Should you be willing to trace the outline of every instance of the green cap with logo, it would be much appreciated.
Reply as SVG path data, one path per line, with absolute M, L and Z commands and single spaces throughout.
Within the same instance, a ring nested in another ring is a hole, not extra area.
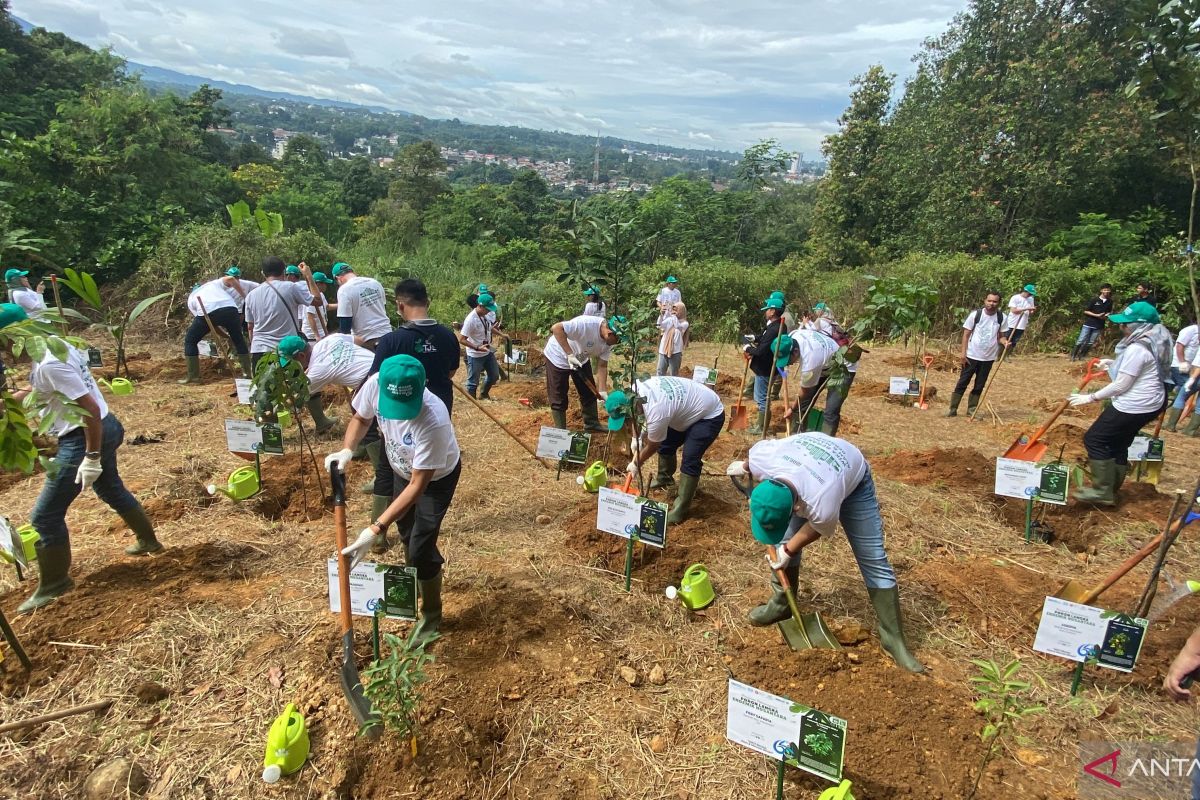
M 631 402 L 629 397 L 623 390 L 616 390 L 609 393 L 608 397 L 605 401 L 605 410 L 608 416 L 608 429 L 613 432 L 622 428 L 631 409 Z
M 794 497 L 791 488 L 779 481 L 773 479 L 761 482 L 752 492 L 750 498 L 751 528 L 753 537 L 761 543 L 775 545 L 782 541 L 786 533 L 793 513 Z
M 827 310 L 827 305 L 823 302 L 819 302 L 813 306 L 813 311 L 823 311 Z
M 397 355 L 384 360 L 378 373 L 379 393 L 379 413 L 384 419 L 399 420 L 408 420 L 416 418 L 421 411 L 426 380 L 426 372 L 420 361 L 410 355 Z
M 1148 323 L 1157 324 L 1161 321 L 1160 315 L 1152 304 L 1142 301 L 1138 301 L 1128 306 L 1119 314 L 1113 314 L 1108 317 L 1110 321 L 1119 324 Z
M 497 307 L 491 294 L 485 292 L 478 295 L 477 300 L 478 305 L 482 306 L 489 311 L 493 312 L 497 312 Z
M 280 357 L 279 360 L 281 365 L 285 366 L 294 358 L 297 353 L 303 352 L 307 348 L 308 344 L 306 340 L 296 335 L 290 335 L 283 338 L 277 346 L 277 351 Z
M 765 301 L 764 305 L 759 311 L 765 311 L 769 309 L 773 309 L 780 310 L 784 308 L 784 303 L 782 298 L 772 297 Z
M 1029 293 L 1032 297 L 1037 297 L 1037 292 L 1035 284 L 1026 284 L 1023 288 L 1024 291 Z
M 300 276 L 302 273 L 298 266 L 294 265 L 287 265 L 285 269 L 285 274 L 289 275 Z
M 25 311 L 21 306 L 11 303 L 0 303 L 0 328 L 19 322 L 25 321 L 28 317 Z
M 313 281 L 317 283 L 329 284 L 333 284 L 336 282 L 330 277 L 323 272 L 317 271 L 312 274 Z
M 628 321 L 626 317 L 621 315 L 613 315 L 607 321 L 607 325 L 610 330 L 618 336 L 621 341 L 628 341 L 629 336 Z
M 785 302 L 785 296 L 784 292 L 778 290 L 771 293 L 768 299 L 777 299 Z
M 239 267 L 235 266 L 231 266 L 226 270 L 225 275 L 230 277 L 234 277 L 241 278 L 241 271 Z
M 788 366 L 795 341 L 791 336 L 784 334 L 780 334 L 777 338 L 777 343 L 773 343 L 772 350 L 775 354 L 775 363 L 778 368 L 785 368 Z
M 678 281 L 676 277 L 672 275 L 666 278 L 666 282 L 672 284 L 678 283 Z
M 595 286 L 590 286 L 585 289 L 583 293 L 587 296 L 594 296 L 599 295 L 599 291 Z
M 338 277 L 349 272 L 353 272 L 353 268 L 348 264 L 344 262 L 337 262 L 332 267 L 331 272 L 334 277 Z
M 5 282 L 10 283 L 18 279 L 29 275 L 29 271 L 23 271 L 16 268 L 10 268 L 5 273 Z
M 480 283 L 476 288 L 476 294 L 481 295 L 486 293 L 490 293 L 488 285 L 484 283 Z

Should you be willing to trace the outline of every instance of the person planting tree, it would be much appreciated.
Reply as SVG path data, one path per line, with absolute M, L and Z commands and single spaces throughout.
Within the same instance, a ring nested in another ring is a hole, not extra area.
M 5 271 L 5 283 L 8 289 L 10 302 L 21 307 L 31 319 L 41 319 L 47 308 L 43 295 L 45 287 L 44 281 L 40 281 L 35 287 L 31 287 L 28 277 L 29 272 L 14 268 Z
M 1200 327 L 1194 322 L 1180 330 L 1173 347 L 1174 357 L 1171 369 L 1172 382 L 1175 388 L 1175 398 L 1168 412 L 1167 420 L 1164 429 L 1176 433 L 1178 421 L 1189 399 L 1195 392 L 1195 384 L 1188 388 L 1191 366 L 1200 351 Z
M 668 524 L 676 524 L 686 519 L 695 495 L 702 469 L 704 454 L 716 439 L 726 423 L 723 401 L 711 388 L 695 381 L 673 377 L 655 377 L 636 382 L 632 396 L 621 390 L 611 391 L 605 402 L 609 431 L 622 430 L 629 415 L 636 413 L 632 403 L 637 400 L 639 413 L 645 419 L 639 427 L 642 444 L 628 466 L 628 472 L 634 473 L 654 455 L 658 455 L 657 474 L 650 484 L 651 488 L 667 488 L 675 483 L 674 474 L 678 466 L 678 452 L 682 446 L 683 458 L 678 495 L 667 517 Z
M 923 667 L 911 653 L 905 639 L 896 576 L 885 549 L 882 517 L 870 468 L 863 454 L 849 442 L 812 431 L 777 440 L 763 440 L 751 447 L 746 461 L 734 461 L 726 471 L 736 481 L 747 477 L 758 484 L 749 492 L 751 532 L 756 541 L 773 546 L 776 557 L 768 559 L 772 570 L 783 570 L 793 587 L 797 584 L 803 549 L 822 536 L 833 534 L 841 521 L 877 616 L 881 645 L 900 667 L 912 672 L 923 672 Z M 778 578 L 773 578 L 774 594 L 769 601 L 748 613 L 752 625 L 765 626 L 780 622 L 790 615 L 786 594 Z
M 1008 347 L 1008 340 L 1000 331 L 1000 315 L 998 310 L 1001 299 L 999 292 L 986 292 L 983 306 L 969 313 L 963 323 L 960 350 L 961 371 L 950 398 L 947 417 L 956 417 L 962 398 L 973 378 L 974 384 L 969 395 L 967 411 L 968 415 L 974 414 L 987 383 L 989 376 L 1002 347 Z
M 1163 378 L 1162 361 L 1170 365 L 1171 351 L 1162 352 L 1155 335 L 1160 317 L 1150 303 L 1136 302 L 1119 314 L 1110 315 L 1110 320 L 1119 325 L 1124 336 L 1116 348 L 1116 358 L 1101 360 L 1099 367 L 1108 370 L 1112 382 L 1094 393 L 1072 394 L 1070 404 L 1077 407 L 1108 398 L 1112 399 L 1086 432 L 1083 439 L 1090 462 L 1092 486 L 1076 490 L 1073 496 L 1080 501 L 1109 506 L 1117 504 L 1117 494 L 1128 472 L 1128 449 L 1141 428 L 1160 414 L 1164 406 L 1166 395 Z
M 234 291 L 241 288 L 240 279 L 240 270 L 231 267 L 224 276 L 205 282 L 192 290 L 187 301 L 187 307 L 193 318 L 185 334 L 183 350 L 187 367 L 187 376 L 179 380 L 179 384 L 192 384 L 201 382 L 199 344 L 202 339 L 214 333 L 213 328 L 219 328 L 227 335 L 238 357 L 244 376 L 249 377 L 252 373 L 251 357 L 243 333 L 242 321 Z
M 346 387 L 354 393 L 368 377 L 375 356 L 373 352 L 355 344 L 353 336 L 342 334 L 331 334 L 318 341 L 311 343 L 295 335 L 285 337 L 277 347 L 281 365 L 285 366 L 289 360 L 295 360 L 303 367 L 308 380 L 310 393 L 315 395 L 323 388 L 330 385 Z
M 825 303 L 819 302 L 813 307 L 813 314 L 805 324 L 805 328 L 821 333 L 834 342 L 833 353 L 826 359 L 818 388 L 823 384 L 826 388 L 826 394 L 821 431 L 831 436 L 836 436 L 840 427 L 841 411 L 856 376 L 859 360 L 864 350 L 853 347 L 849 336 Z M 804 403 L 798 403 L 798 410 L 806 409 L 813 395 L 801 386 Z M 840 377 L 830 379 L 835 373 L 833 368 L 840 358 L 845 370 Z M 807 428 L 807 420 L 801 420 L 800 431 Z M 805 352 L 802 347 L 800 355 L 803 364 Z M 824 343 L 821 352 L 829 348 L 828 343 Z
M 344 262 L 337 262 L 332 269 L 332 275 L 339 285 L 337 292 L 337 313 L 340 332 L 357 336 L 360 344 L 372 350 L 376 348 L 379 339 L 393 330 L 387 314 L 385 291 L 376 279 L 356 275 L 352 267 Z
M 1006 352 L 1010 355 L 1022 337 L 1029 324 L 1030 318 L 1037 310 L 1036 302 L 1037 292 L 1035 284 L 1026 284 L 1021 291 L 1011 297 L 1008 304 L 1008 313 L 1004 322 L 1002 333 L 1007 342 L 1005 346 Z
M 384 360 L 378 372 L 366 379 L 352 403 L 355 414 L 347 427 L 341 450 L 326 457 L 326 470 L 333 464 L 345 471 L 354 450 L 376 420 L 385 455 L 395 475 L 391 501 L 343 552 L 357 565 L 378 537 L 386 537 L 387 528 L 398 521 L 405 563 L 416 568 L 421 607 L 416 635 L 426 640 L 439 633 L 442 616 L 441 590 L 443 557 L 437 546 L 442 522 L 453 498 L 461 472 L 460 452 L 447 407 L 426 386 L 426 374 L 421 362 L 409 355 L 397 355 Z
M 226 282 L 226 289 L 237 305 L 239 316 L 244 314 L 245 297 L 261 283 L 242 278 L 240 267 L 232 266 L 225 271 L 225 277 L 232 278 L 231 282 Z
M 801 419 L 801 414 L 807 415 L 822 387 L 829 380 L 829 369 L 840 346 L 830 335 L 814 330 L 803 328 L 781 341 L 776 367 L 784 371 L 790 363 L 798 364 L 800 376 L 800 394 L 787 412 L 796 431 L 807 425 L 808 419 Z M 844 395 L 839 398 L 835 423 L 840 424 L 840 402 Z M 781 383 L 784 378 L 781 374 L 778 379 Z
M 40 538 L 36 545 L 39 580 L 35 592 L 17 608 L 20 614 L 45 606 L 75 586 L 70 574 L 71 548 L 66 516 L 69 507 L 81 492 L 94 489 L 97 496 L 120 516 L 136 536 L 136 542 L 125 549 L 128 555 L 146 555 L 163 549 L 141 504 L 126 488 L 117 469 L 117 451 L 124 439 L 124 430 L 118 418 L 109 409 L 89 369 L 87 353 L 66 344 L 66 358 L 61 361 L 50 351 L 31 365 L 30 388 L 14 392 L 14 398 L 22 402 L 32 391 L 39 415 L 50 420 L 49 433 L 57 437 L 56 470 L 49 472 L 29 517 Z M 0 328 L 29 319 L 25 311 L 18 304 L 0 304 Z M 68 411 L 67 401 L 84 414 L 80 420 Z
M 489 399 L 491 388 L 499 381 L 500 373 L 494 347 L 492 345 L 495 305 L 489 293 L 478 294 L 476 307 L 467 314 L 460 331 L 466 348 L 468 374 L 466 382 L 467 391 L 472 398 L 477 396 L 480 374 L 484 376 L 481 395 L 482 399 Z
M 583 315 L 555 323 L 551 328 L 551 335 L 544 348 L 547 393 L 555 428 L 567 429 L 566 413 L 568 402 L 568 381 L 573 382 L 577 391 L 586 431 L 603 432 L 598 419 L 597 400 L 607 398 L 608 364 L 612 347 L 624 336 L 627 323 L 624 317 L 616 316 L 605 319 Z M 598 358 L 598 367 L 594 381 L 589 360 L 593 357 Z
M 752 342 L 743 346 L 743 351 L 750 364 L 750 370 L 754 375 L 753 396 L 758 409 L 757 421 L 747 430 L 750 435 L 760 435 L 766 422 L 766 417 L 770 377 L 776 365 L 775 340 L 780 334 L 784 303 L 781 298 L 770 297 L 760 310 L 764 315 L 766 324 L 764 330 Z
M 1086 359 L 1087 355 L 1091 348 L 1103 333 L 1107 319 L 1112 311 L 1113 305 L 1111 297 L 1112 291 L 1111 285 L 1105 284 L 1100 287 L 1097 297 L 1092 299 L 1084 309 L 1084 320 L 1078 337 L 1071 353 L 1071 362 L 1080 359 Z

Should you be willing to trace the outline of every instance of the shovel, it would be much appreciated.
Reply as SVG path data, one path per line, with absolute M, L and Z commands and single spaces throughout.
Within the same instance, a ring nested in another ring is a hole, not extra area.
M 919 398 L 915 406 L 922 410 L 927 410 L 929 406 L 925 399 L 926 393 L 929 370 L 935 359 L 933 355 L 925 354 L 921 359 L 924 366 L 924 370 Z
M 1038 462 L 1048 449 L 1048 445 L 1041 439 L 1071 402 L 1069 397 L 1063 399 L 1053 412 L 1050 418 L 1031 436 L 1024 434 L 1019 435 L 1005 453 L 1003 458 L 1034 462 Z M 1077 391 L 1081 392 L 1091 380 L 1106 375 L 1106 371 L 1094 369 L 1101 359 L 1096 358 L 1089 361 L 1085 373 Z
M 726 429 L 731 432 L 746 430 L 749 426 L 749 413 L 745 403 L 744 393 L 750 366 L 750 359 L 747 357 L 737 401 L 729 410 L 729 421 Z
M 351 607 L 349 558 L 342 552 L 347 546 L 345 495 L 345 477 L 336 464 L 331 464 L 330 469 L 334 506 L 335 528 L 335 542 L 338 556 L 338 580 L 340 615 L 343 644 L 343 662 L 340 674 L 340 684 L 354 716 L 368 738 L 377 738 L 382 732 L 379 717 L 372 709 L 370 701 L 365 697 L 354 654 L 354 634 Z
M 519 438 L 501 421 L 485 408 L 462 387 L 457 383 L 452 383 L 453 387 L 457 390 L 476 408 L 480 411 L 499 427 L 514 441 L 519 445 L 544 467 L 552 468 L 537 455 L 536 450 Z
M 817 612 L 810 612 L 803 614 L 799 611 L 793 590 L 783 570 L 778 568 L 775 573 L 784 591 L 792 617 L 779 622 L 777 626 L 784 640 L 793 651 L 818 648 L 842 650 L 842 646 L 828 629 L 823 620 Z M 774 548 L 768 548 L 769 559 L 775 557 Z

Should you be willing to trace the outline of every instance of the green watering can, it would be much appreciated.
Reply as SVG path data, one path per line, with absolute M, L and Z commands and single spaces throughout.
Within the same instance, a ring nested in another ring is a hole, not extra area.
M 276 783 L 282 775 L 292 774 L 301 768 L 309 755 L 310 745 L 309 738 L 304 719 L 297 710 L 295 704 L 289 703 L 282 714 L 274 721 L 268 733 L 264 762 L 263 780 L 268 783 Z
M 27 524 L 18 528 L 16 531 L 22 543 L 25 559 L 27 563 L 33 562 L 36 558 L 37 554 L 35 546 L 36 542 L 41 538 L 38 532 L 34 529 L 32 525 Z M 0 548 L 0 561 L 11 564 L 15 561 L 12 555 L 6 550 Z
M 715 597 L 707 569 L 703 564 L 696 563 L 690 566 L 685 572 L 679 588 L 671 586 L 666 589 L 666 596 L 670 599 L 679 598 L 687 608 L 694 611 L 704 609 L 714 601 Z
M 281 428 L 290 427 L 292 423 L 292 417 L 290 411 L 286 409 L 277 409 L 276 412 L 277 421 Z
M 134 386 L 133 382 L 125 378 L 115 378 L 110 382 L 100 377 L 99 381 L 105 385 L 114 395 L 121 396 L 130 395 L 134 393 Z
M 214 484 L 208 485 L 207 490 L 210 495 L 214 495 L 219 492 L 235 501 L 244 500 L 258 493 L 260 489 L 260 477 L 255 467 L 242 467 L 232 472 L 225 487 L 220 487 Z
M 603 461 L 597 461 L 588 467 L 580 481 L 588 492 L 593 493 L 597 493 L 600 488 L 605 485 L 607 478 L 607 470 Z
M 852 782 L 847 779 L 841 782 L 838 786 L 826 790 L 820 795 L 819 800 L 855 800 L 854 796 L 849 792 L 852 787 Z

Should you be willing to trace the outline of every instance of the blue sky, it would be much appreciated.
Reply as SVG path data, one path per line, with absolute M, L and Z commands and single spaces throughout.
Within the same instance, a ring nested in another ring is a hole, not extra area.
M 912 73 L 911 59 L 925 38 L 940 34 L 965 2 L 860 0 L 856 3 L 681 0 L 451 0 L 442 3 L 291 0 L 176 2 L 113 0 L 103 5 L 83 0 L 13 0 L 14 15 L 142 63 L 264 88 L 402 109 L 431 117 L 608 135 L 686 146 L 741 150 L 762 138 L 777 138 L 784 147 L 814 157 L 847 102 L 850 80 L 876 62 L 903 79 Z

